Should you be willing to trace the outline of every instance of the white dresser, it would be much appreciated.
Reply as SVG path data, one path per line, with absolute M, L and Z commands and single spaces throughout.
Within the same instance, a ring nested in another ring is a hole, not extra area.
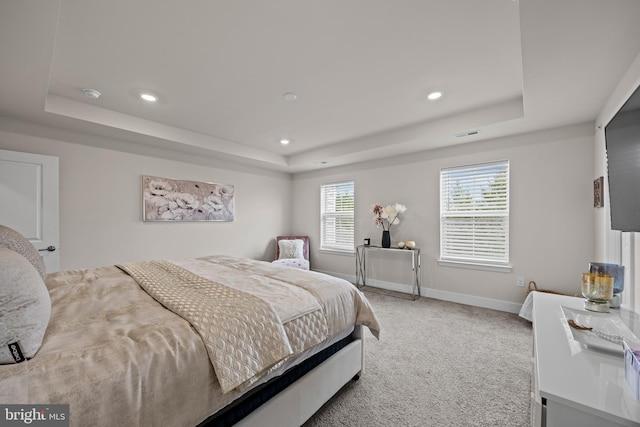
M 583 299 L 538 292 L 533 294 L 533 347 L 532 425 L 536 426 L 557 427 L 571 427 L 640 426 L 640 403 L 635 398 L 624 376 L 624 358 L 622 354 L 616 354 L 588 346 L 574 339 L 562 306 L 579 310 L 583 310 Z M 600 316 L 619 316 L 636 336 L 640 337 L 640 319 L 637 314 L 624 309 L 613 310 L 609 313 Z

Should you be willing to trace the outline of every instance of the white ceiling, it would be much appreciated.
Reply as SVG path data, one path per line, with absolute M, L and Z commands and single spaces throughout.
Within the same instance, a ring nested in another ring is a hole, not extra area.
M 292 0 L 249 1 L 67 0 L 0 0 L 0 116 L 119 140 L 131 144 L 156 147 L 294 173 L 542 129 L 592 121 L 640 50 L 640 0 L 327 0 L 319 2 Z M 160 100 L 150 106 L 138 98 L 140 91 L 152 91 Z M 95 101 L 83 95 L 82 88 L 96 89 L 103 95 Z M 435 89 L 445 93 L 438 101 L 428 101 L 425 96 Z M 297 99 L 289 102 L 282 97 L 285 92 L 295 92 Z M 293 140 L 287 147 L 279 144 L 281 137 Z M 455 136 L 478 130 L 477 136 Z

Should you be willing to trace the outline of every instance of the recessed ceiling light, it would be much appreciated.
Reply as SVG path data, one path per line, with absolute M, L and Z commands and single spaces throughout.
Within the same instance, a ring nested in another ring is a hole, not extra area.
M 297 99 L 297 95 L 295 93 L 291 92 L 287 92 L 283 94 L 283 98 L 288 101 L 292 101 Z
M 429 93 L 427 97 L 430 100 L 436 100 L 440 98 L 443 94 L 443 93 L 438 91 L 434 91 L 434 92 Z
M 85 88 L 81 90 L 82 91 L 86 97 L 93 99 L 98 99 L 101 95 L 102 94 L 98 91 L 93 89 Z
M 286 145 L 290 144 L 291 140 L 287 139 L 281 139 L 279 144 Z
M 155 95 L 148 93 L 141 93 L 140 96 L 141 99 L 148 102 L 155 102 L 157 101 L 157 97 Z

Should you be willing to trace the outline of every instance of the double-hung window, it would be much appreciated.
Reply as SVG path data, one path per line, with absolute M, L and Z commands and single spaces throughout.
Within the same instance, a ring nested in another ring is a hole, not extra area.
M 353 253 L 354 249 L 354 181 L 347 181 L 321 185 L 321 249 L 324 250 Z
M 446 264 L 447 262 L 500 268 L 508 268 L 509 260 L 509 161 L 496 162 L 470 165 L 442 169 L 440 175 L 441 194 L 440 209 L 440 261 Z

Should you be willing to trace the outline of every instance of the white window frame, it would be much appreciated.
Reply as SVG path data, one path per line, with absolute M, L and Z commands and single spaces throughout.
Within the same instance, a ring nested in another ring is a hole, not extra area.
M 321 241 L 320 250 L 340 253 L 353 254 L 355 249 L 355 185 L 354 181 L 342 181 L 338 182 L 321 184 L 320 196 L 321 198 L 320 227 Z M 350 187 L 350 194 L 353 199 L 353 204 L 350 210 L 345 211 L 336 206 L 335 193 L 342 187 Z M 340 219 L 350 219 L 351 225 L 346 227 L 340 230 L 336 227 Z
M 443 168 L 440 172 L 440 254 L 439 265 L 463 267 L 499 271 L 510 271 L 509 258 L 509 221 L 510 167 L 508 159 L 499 161 Z M 480 195 L 488 189 L 496 196 L 488 199 Z M 496 183 L 496 177 L 504 178 L 504 183 Z

